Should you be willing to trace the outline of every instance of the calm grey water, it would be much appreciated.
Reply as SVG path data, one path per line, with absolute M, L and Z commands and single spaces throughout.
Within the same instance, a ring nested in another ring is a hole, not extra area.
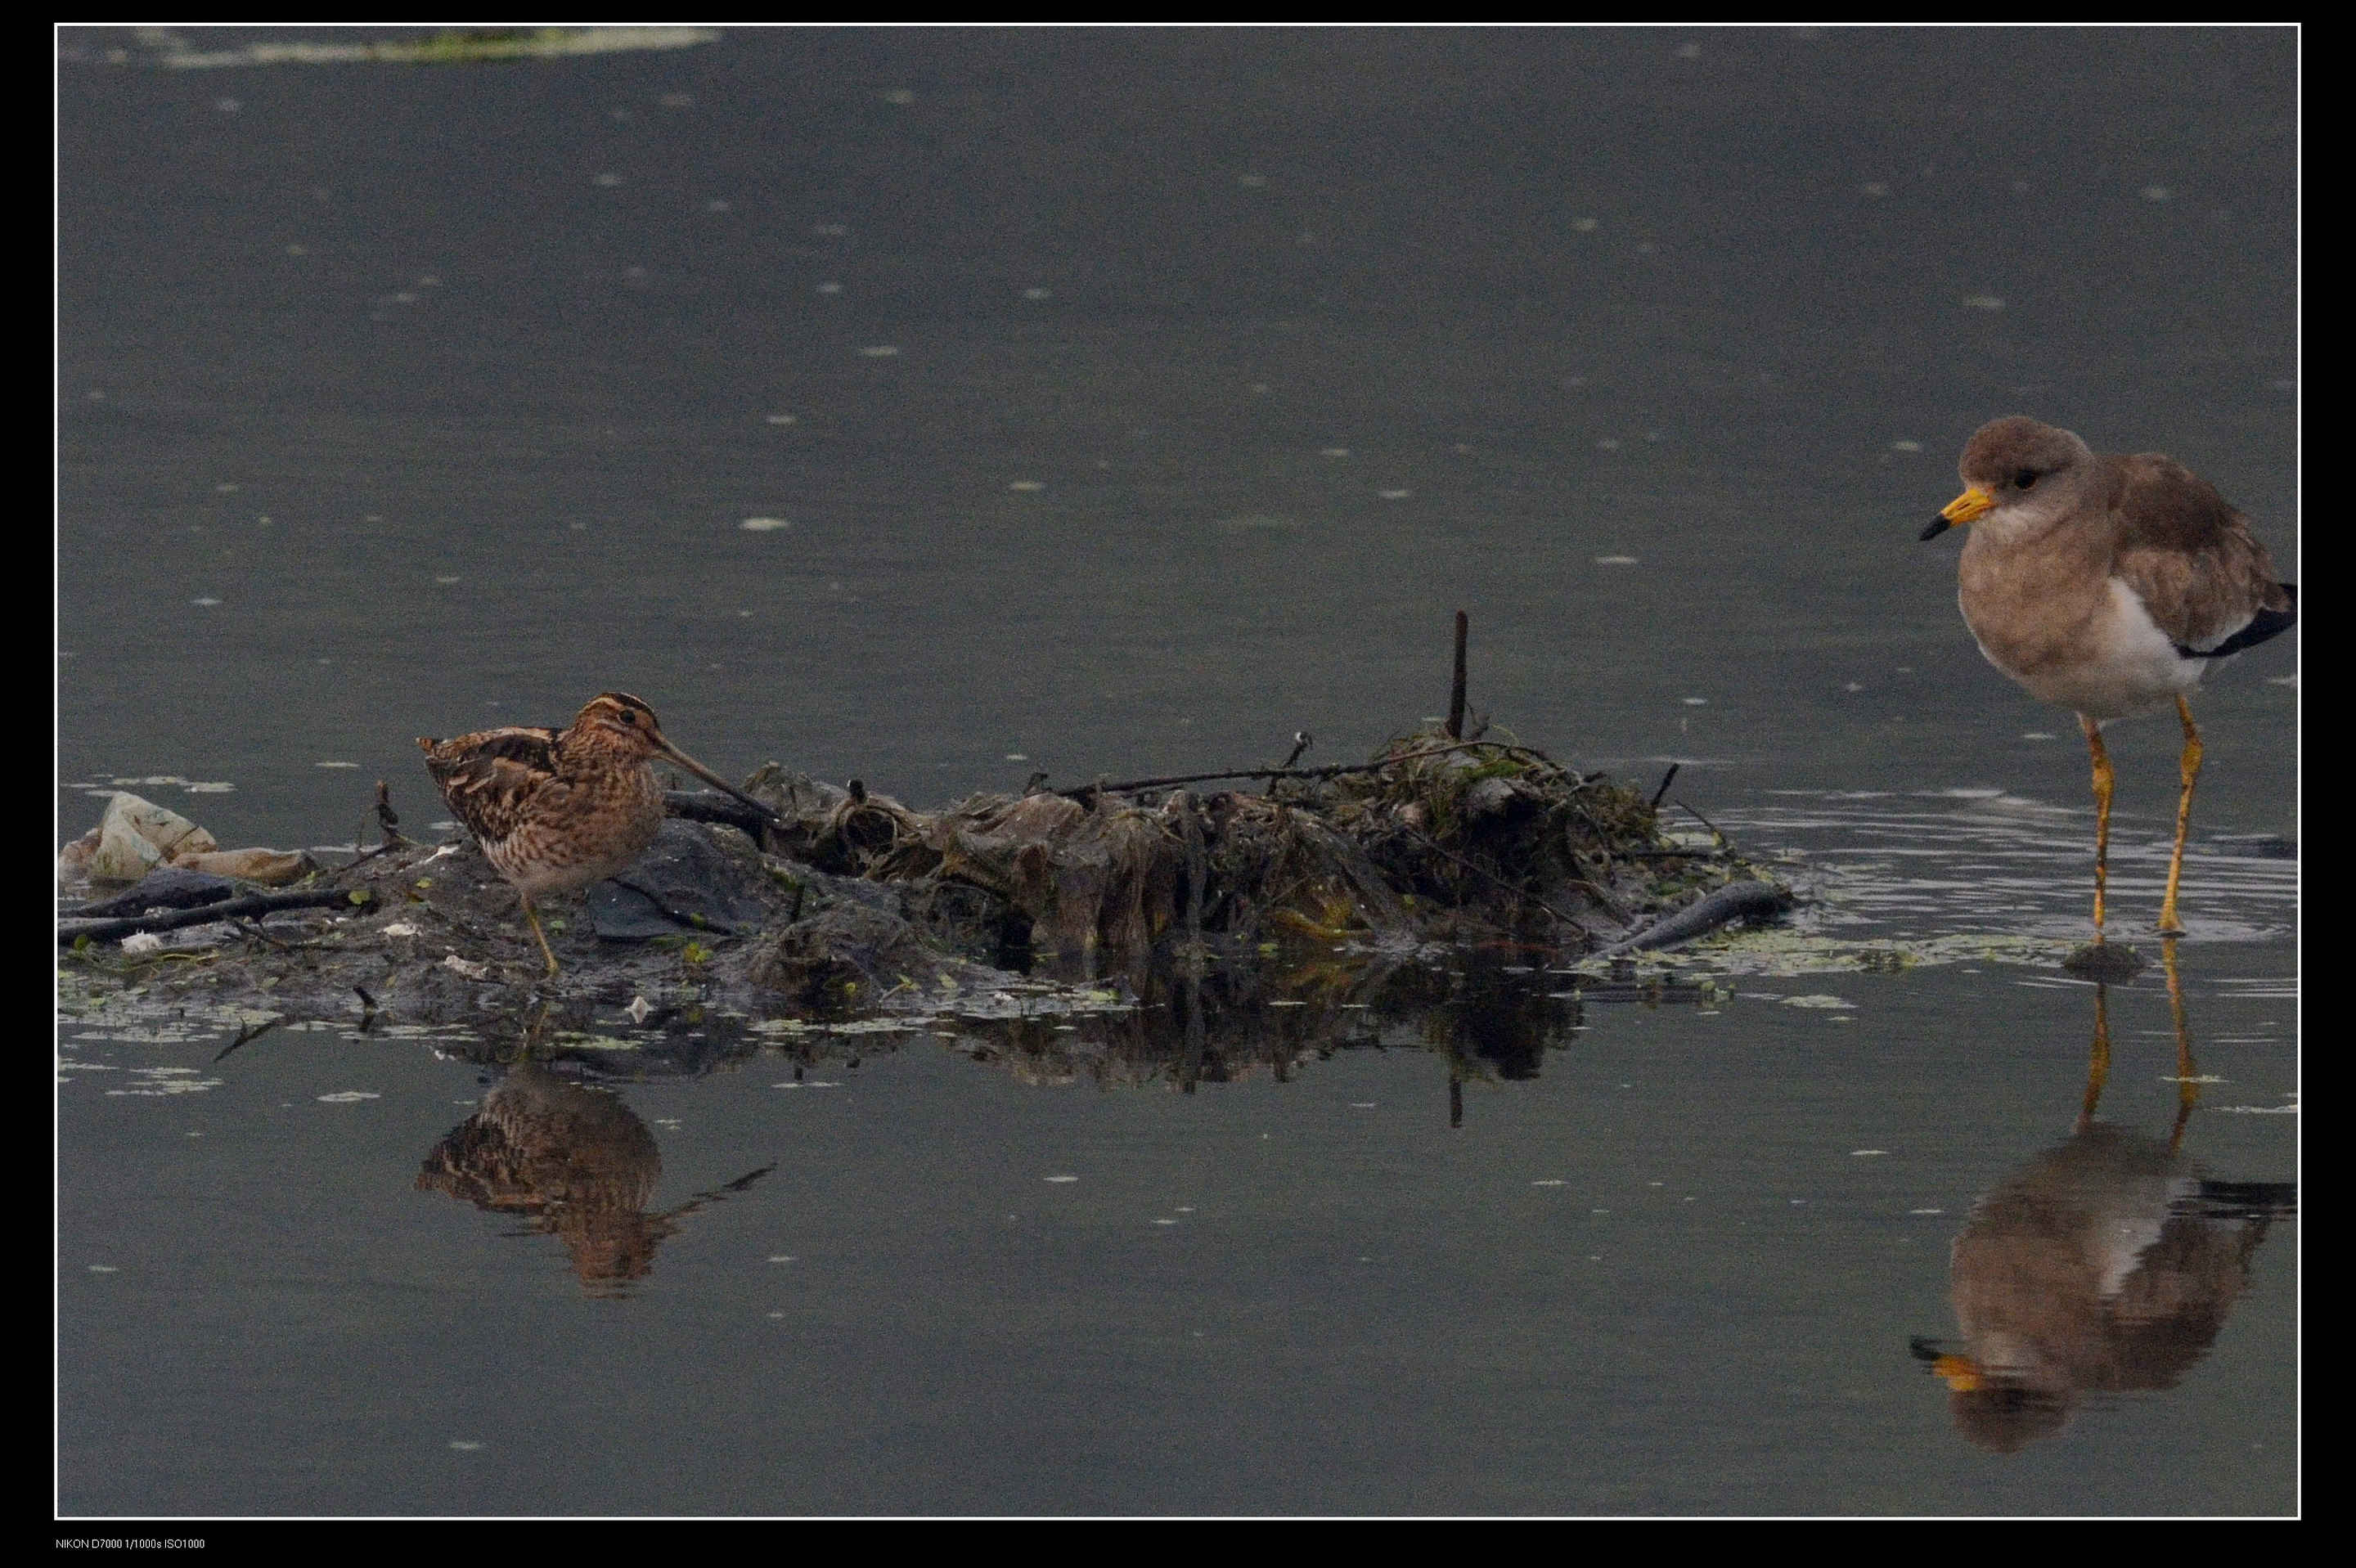
M 1472 704 L 1536 745 L 1646 780 L 1683 758 L 1676 795 L 1753 846 L 1806 852 L 1836 933 L 2074 936 L 2092 829 L 2075 727 L 1984 665 L 1954 610 L 1954 545 L 1914 542 L 1977 423 L 2016 411 L 2190 463 L 2245 509 L 2296 580 L 2295 35 L 2286 31 L 977 31 L 739 30 L 692 48 L 471 65 L 167 63 L 292 35 L 62 36 L 59 833 L 80 833 L 118 778 L 242 845 L 348 841 L 381 776 L 412 822 L 439 816 L 409 737 L 502 721 L 559 722 L 600 688 L 646 696 L 683 746 L 733 773 L 771 758 L 932 805 L 973 789 L 1271 762 L 1306 728 L 1317 760 L 1350 760 L 1444 702 L 1450 613 L 1472 615 Z M 220 1062 L 209 1032 L 61 1029 L 59 1508 L 68 1512 L 2280 1512 L 2296 1507 L 2296 1225 L 2275 1224 L 2207 1352 L 2164 1384 L 2089 1395 L 2010 1455 L 1968 1442 L 1908 1342 L 1956 1340 L 1946 1252 L 1977 1198 L 2071 1137 L 2094 1025 L 2094 992 L 2032 964 L 1736 981 L 1723 1006 L 1594 1006 L 1527 1077 L 1472 1073 L 1451 1130 L 1448 1058 L 1408 1034 L 1174 1093 L 893 1036 L 862 1057 L 771 1058 L 622 1092 L 661 1154 L 646 1215 L 776 1168 L 641 1234 L 647 1265 L 618 1285 L 581 1260 L 600 1246 L 415 1187 L 420 1167 L 498 1076 L 426 1040 L 280 1031 Z M 2214 680 L 2181 967 L 2202 1089 L 2179 1154 L 2234 1182 L 2296 1176 L 2296 866 L 2253 847 L 2297 835 L 2296 635 Z M 2177 1106 L 2174 1022 L 2155 973 L 2107 996 L 2115 1056 L 2103 1115 L 2165 1147 Z M 2149 922 L 2174 795 L 2174 725 L 2117 728 L 2126 913 Z

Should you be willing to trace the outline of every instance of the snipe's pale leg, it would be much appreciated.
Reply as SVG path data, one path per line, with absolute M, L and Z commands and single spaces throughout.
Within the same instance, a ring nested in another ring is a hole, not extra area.
M 559 973 L 559 965 L 548 943 L 531 899 L 519 893 L 522 907 L 531 929 L 541 948 L 546 964 L 548 975 L 552 977 Z

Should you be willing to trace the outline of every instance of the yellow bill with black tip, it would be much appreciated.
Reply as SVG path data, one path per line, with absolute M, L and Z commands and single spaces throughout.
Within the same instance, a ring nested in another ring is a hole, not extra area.
M 1939 513 L 1937 517 L 1919 538 L 1924 541 L 1933 539 L 1952 527 L 1971 522 L 1992 509 L 1997 505 L 1993 496 L 1977 485 L 1966 489 Z

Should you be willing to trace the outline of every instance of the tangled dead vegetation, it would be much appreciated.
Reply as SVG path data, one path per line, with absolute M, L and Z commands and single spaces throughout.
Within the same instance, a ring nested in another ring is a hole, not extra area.
M 980 795 L 926 813 L 853 784 L 840 788 L 769 763 L 745 784 L 778 818 L 717 794 L 673 792 L 675 817 L 640 861 L 552 920 L 567 967 L 562 981 L 544 984 L 509 889 L 471 845 L 421 846 L 399 836 L 380 785 L 385 844 L 317 869 L 289 891 L 257 895 L 232 879 L 167 866 L 117 899 L 63 912 L 59 939 L 98 981 L 309 1017 L 360 1007 L 418 1021 L 487 1018 L 528 997 L 616 997 L 695 1008 L 723 1002 L 755 1017 L 934 1007 L 941 995 L 1018 994 L 1021 975 L 1091 997 L 1100 981 L 1130 999 L 1165 993 L 1155 975 L 1201 977 L 1213 963 L 1237 995 L 1256 995 L 1280 975 L 1326 976 L 1313 989 L 1355 995 L 1369 975 L 1442 946 L 1507 948 L 1563 962 L 1627 944 L 1651 916 L 1748 873 L 1725 846 L 1665 841 L 1652 803 L 1624 784 L 1567 765 L 1496 731 L 1468 741 L 1427 729 L 1398 736 L 1366 762 Z
M 929 815 L 856 786 L 845 790 L 768 766 L 746 784 L 786 820 L 767 828 L 767 848 L 830 873 L 889 883 L 962 883 L 997 900 L 1029 946 L 1041 955 L 1146 955 L 1174 938 L 1258 944 L 1295 935 L 1329 943 L 1510 940 L 1579 953 L 1622 932 L 1639 909 L 1654 906 L 1665 872 L 1677 880 L 1711 852 L 1664 846 L 1652 805 L 1629 787 L 1576 770 L 1510 740 L 1460 741 L 1430 729 L 1397 737 L 1365 764 L 1276 771 L 1267 789 L 1199 792 L 1176 780 L 970 798 Z M 733 820 L 727 806 L 692 796 L 694 813 Z

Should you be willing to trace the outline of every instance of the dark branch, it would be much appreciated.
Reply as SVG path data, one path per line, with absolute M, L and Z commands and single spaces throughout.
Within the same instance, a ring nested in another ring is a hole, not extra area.
M 353 890 L 319 890 L 252 894 L 186 909 L 115 919 L 60 920 L 58 923 L 59 942 L 68 945 L 84 936 L 96 940 L 113 940 L 145 932 L 162 932 L 288 910 L 344 905 L 361 907 L 374 903 L 376 896 L 370 889 Z

